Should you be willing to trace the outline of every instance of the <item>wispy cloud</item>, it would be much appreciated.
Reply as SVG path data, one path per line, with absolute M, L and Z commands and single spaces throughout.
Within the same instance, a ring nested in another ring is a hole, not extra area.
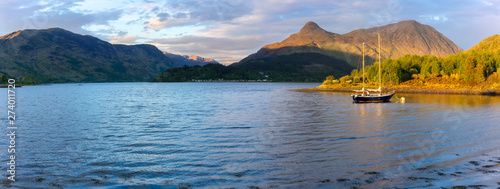
M 158 38 L 148 42 L 153 44 L 170 52 L 176 53 L 187 54 L 197 54 L 195 55 L 211 54 L 210 58 L 215 58 L 219 61 L 225 63 L 232 63 L 235 59 L 238 60 L 244 58 L 244 56 L 254 52 L 248 50 L 248 46 L 255 46 L 259 45 L 255 43 L 261 40 L 258 37 L 246 36 L 230 38 L 206 37 L 191 35 L 188 36 L 167 38 Z
M 139 38 L 140 37 L 133 35 L 135 36 L 115 36 L 110 38 L 112 39 L 108 42 L 115 44 L 132 44 L 136 43 L 136 42 Z

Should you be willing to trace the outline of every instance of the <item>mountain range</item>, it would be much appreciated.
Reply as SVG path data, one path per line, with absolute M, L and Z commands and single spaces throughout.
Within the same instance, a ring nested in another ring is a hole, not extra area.
M 76 34 L 60 28 L 51 28 L 42 30 L 32 30 L 32 29 L 17 31 L 0 37 L 0 73 L 9 75 L 11 77 L 24 77 L 28 75 L 42 82 L 106 82 L 129 81 L 147 81 L 170 68 L 182 66 L 170 59 L 154 46 L 145 44 L 137 45 L 128 45 L 112 44 L 101 40 L 92 36 Z
M 381 55 L 383 59 L 388 58 L 396 58 L 401 57 L 407 54 L 416 55 L 435 55 L 441 57 L 462 52 L 463 50 L 442 34 L 430 26 L 421 24 L 413 20 L 408 20 L 392 24 L 365 29 L 358 29 L 341 35 L 336 33 L 329 32 L 323 29 L 314 22 L 307 22 L 298 33 L 293 34 L 283 41 L 267 45 L 263 47 L 257 52 L 241 60 L 238 64 L 242 64 L 250 62 L 262 62 L 258 59 L 304 53 L 313 53 L 320 54 L 340 60 L 344 60 L 350 65 L 356 67 L 359 65 L 362 53 L 362 44 L 365 43 L 365 52 L 369 60 L 367 62 L 369 65 L 378 55 L 378 33 L 381 37 Z M 314 61 L 314 57 L 310 57 L 310 61 Z
M 165 55 L 166 56 L 175 62 L 183 66 L 193 66 L 197 65 L 202 66 L 210 63 L 214 63 L 218 64 L 220 63 L 214 60 L 215 59 L 206 58 L 195 55 L 182 55 L 165 52 L 163 52 Z
M 372 28 L 355 30 L 344 34 L 339 34 L 326 31 L 313 22 L 308 22 L 296 33 L 291 35 L 283 41 L 263 46 L 258 52 L 248 56 L 237 63 L 227 66 L 224 73 L 230 75 L 230 79 L 251 78 L 248 74 L 258 77 L 268 75 L 272 81 L 273 74 L 280 78 L 273 81 L 315 81 L 328 75 L 339 77 L 346 75 L 361 63 L 362 43 L 366 43 L 366 48 L 367 65 L 372 64 L 378 55 L 378 47 L 377 36 L 379 33 L 382 39 L 381 45 L 382 58 L 394 58 L 401 57 L 407 54 L 418 55 L 430 54 L 442 57 L 464 51 L 450 40 L 430 26 L 411 20 L 391 24 Z M 76 34 L 60 28 L 52 28 L 41 30 L 21 30 L 0 37 L 0 74 L 18 78 L 29 75 L 41 82 L 107 82 L 130 81 L 148 81 L 169 69 L 185 66 L 204 65 L 210 63 L 218 63 L 214 60 L 192 55 L 188 56 L 163 52 L 154 46 L 145 44 L 131 45 L 111 44 L 92 36 Z M 200 74 L 184 70 L 181 77 L 186 80 Z M 221 69 L 221 66 L 211 66 L 207 69 Z

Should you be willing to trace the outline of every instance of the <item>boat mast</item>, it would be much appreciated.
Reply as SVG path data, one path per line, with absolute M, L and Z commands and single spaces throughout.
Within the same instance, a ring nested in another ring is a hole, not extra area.
M 378 41 L 379 45 L 378 43 L 379 48 L 378 52 L 379 56 L 379 87 L 378 89 L 381 93 L 381 49 L 380 45 L 381 47 L 380 42 L 380 35 L 378 32 Z
M 364 71 L 365 65 L 365 57 L 364 50 L 365 52 L 364 47 L 365 43 L 363 41 L 363 59 L 362 63 L 363 69 L 363 87 L 362 89 L 364 92 L 365 88 L 365 81 L 364 83 L 365 79 L 365 69 Z

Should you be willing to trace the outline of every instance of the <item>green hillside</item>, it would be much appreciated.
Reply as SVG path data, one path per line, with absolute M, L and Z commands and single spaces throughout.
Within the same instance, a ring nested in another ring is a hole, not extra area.
M 4 74 L 11 78 L 25 78 L 29 75 L 32 79 L 42 83 L 67 82 L 107 82 L 130 81 L 147 81 L 157 76 L 169 68 L 177 66 L 176 64 L 168 58 L 159 50 L 154 45 L 121 45 L 111 44 L 94 37 L 86 35 L 79 35 L 63 29 L 56 28 L 41 30 L 23 30 L 11 33 L 4 36 L 0 36 L 0 75 Z
M 388 83 L 392 80 L 393 84 L 417 86 L 433 85 L 445 87 L 466 87 L 478 89 L 496 89 L 500 88 L 500 78 L 498 74 L 500 71 L 500 35 L 494 35 L 482 41 L 478 44 L 468 50 L 458 54 L 441 58 L 434 56 L 423 55 L 425 56 L 409 55 L 395 59 L 387 59 L 382 61 L 382 75 L 383 83 Z M 378 61 L 374 65 L 365 67 L 366 79 L 366 83 L 373 83 L 378 82 Z M 361 71 L 353 70 L 349 76 L 345 76 L 344 81 L 352 80 L 359 83 L 362 77 Z

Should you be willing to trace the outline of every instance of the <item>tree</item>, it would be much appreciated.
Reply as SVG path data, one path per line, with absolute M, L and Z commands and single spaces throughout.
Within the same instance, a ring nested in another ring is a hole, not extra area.
M 497 53 L 495 58 L 494 58 L 496 65 L 496 72 L 500 74 L 500 51 L 499 49 L 498 53 Z
M 475 77 L 474 77 L 476 81 L 484 82 L 486 77 L 485 76 L 485 70 L 486 66 L 484 65 L 483 61 L 480 61 L 477 65 L 475 69 Z
M 476 75 L 475 71 L 475 68 L 477 63 L 477 59 L 476 61 L 475 57 L 471 56 L 472 57 L 467 58 L 465 68 L 464 66 L 463 74 L 463 78 L 467 81 L 475 80 L 474 79 Z
M 332 75 L 330 75 L 326 77 L 326 79 L 323 83 L 323 85 L 329 85 L 333 84 L 334 76 Z
M 0 79 L 0 82 L 3 84 L 7 83 L 8 81 L 6 74 L 3 74 Z
M 33 82 L 30 75 L 27 75 L 27 77 L 26 75 L 22 81 L 22 84 L 27 85 L 33 84 Z
M 438 76 L 439 75 L 441 70 L 441 66 L 438 60 L 434 60 L 430 63 L 431 75 L 436 76 Z
M 420 77 L 422 78 L 426 78 L 430 75 L 431 71 L 431 64 L 429 63 L 424 63 L 426 62 L 422 63 L 423 64 L 420 71 Z
M 348 83 L 348 81 L 351 81 L 352 83 L 352 78 L 350 76 L 346 75 L 347 76 L 344 76 L 339 79 L 341 83 Z
M 449 75 L 452 73 L 453 73 L 454 68 L 455 70 L 455 65 L 451 58 L 447 58 L 442 62 L 441 66 L 444 73 L 444 74 Z
M 412 66 L 417 65 L 421 65 L 422 63 L 422 57 L 421 57 L 417 55 L 415 55 L 411 56 L 411 58 Z
M 353 77 L 358 76 L 359 72 L 358 69 L 353 69 L 351 72 L 351 76 Z

